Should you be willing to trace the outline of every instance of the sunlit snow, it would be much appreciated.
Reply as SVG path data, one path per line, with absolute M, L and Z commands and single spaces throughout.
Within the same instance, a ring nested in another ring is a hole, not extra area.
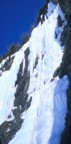
M 0 79 L 0 123 L 7 119 L 8 114 L 10 113 L 13 106 L 14 98 L 14 96 L 16 89 L 14 86 L 19 68 L 20 63 L 24 60 L 24 69 L 25 65 L 24 52 L 28 47 L 30 48 L 29 61 L 29 65 L 28 69 L 30 70 L 30 84 L 28 90 L 29 98 L 32 97 L 32 100 L 31 105 L 28 110 L 24 113 L 23 114 L 24 121 L 22 125 L 20 130 L 18 131 L 14 137 L 9 143 L 10 144 L 60 144 L 60 140 L 61 134 L 65 126 L 65 118 L 67 110 L 66 91 L 68 84 L 67 76 L 65 76 L 61 79 L 57 78 L 56 77 L 52 83 L 51 79 L 56 68 L 60 65 L 63 53 L 62 49 L 59 43 L 55 38 L 55 31 L 57 28 L 57 18 L 59 13 L 63 19 L 64 18 L 59 6 L 55 6 L 51 3 L 50 2 L 48 9 L 48 20 L 47 18 L 41 26 L 41 23 L 34 29 L 31 35 L 31 37 L 28 43 L 22 47 L 22 49 L 18 52 L 15 55 L 14 61 L 10 70 L 10 71 L 5 72 Z M 33 69 L 37 56 L 38 58 L 38 63 L 35 69 Z M 60 33 L 62 31 L 63 27 L 60 29 Z

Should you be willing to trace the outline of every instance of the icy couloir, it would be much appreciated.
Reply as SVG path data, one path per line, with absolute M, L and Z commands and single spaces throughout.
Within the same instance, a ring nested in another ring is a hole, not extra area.
M 16 91 L 16 88 L 14 87 L 20 65 L 23 59 L 23 71 L 24 73 L 25 64 L 25 60 L 24 53 L 27 48 L 29 48 L 30 53 L 29 54 L 29 61 L 28 70 L 30 73 L 30 81 L 27 93 L 28 93 L 28 100 L 32 97 L 31 105 L 30 105 L 29 109 L 24 111 L 22 115 L 22 117 L 24 120 L 20 129 L 9 143 L 10 144 L 60 144 L 60 140 L 62 131 L 64 130 L 65 124 L 65 118 L 67 110 L 66 90 L 68 85 L 68 81 L 66 76 L 65 75 L 62 79 L 56 78 L 51 82 L 52 77 L 54 72 L 60 64 L 62 59 L 63 54 L 63 50 L 61 46 L 60 45 L 59 38 L 60 40 L 60 35 L 63 29 L 63 27 L 66 23 L 63 15 L 58 4 L 56 7 L 51 1 L 48 5 L 48 12 L 47 14 L 48 18 L 47 20 L 45 15 L 45 20 L 43 24 L 39 23 L 39 24 L 33 31 L 30 38 L 29 42 L 24 45 L 20 51 L 19 51 L 14 55 L 15 57 L 11 68 L 10 71 L 6 71 L 0 78 L 0 123 L 4 122 L 7 118 L 9 114 L 10 114 L 13 107 L 14 99 L 14 95 Z M 59 29 L 58 26 L 57 19 L 59 14 L 60 16 L 64 22 L 64 24 Z M 59 34 L 58 35 L 57 40 L 55 37 L 55 33 Z M 11 114 L 11 118 L 13 119 L 13 115 Z M 3 86 L 4 90 L 2 92 L 2 88 Z

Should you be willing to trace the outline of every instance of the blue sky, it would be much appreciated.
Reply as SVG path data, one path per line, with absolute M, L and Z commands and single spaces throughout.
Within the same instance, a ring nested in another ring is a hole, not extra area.
M 39 11 L 39 10 L 43 5 L 45 1 L 46 0 L 0 0 L 0 54 L 4 54 L 7 50 L 8 46 L 14 43 L 20 43 L 21 38 L 23 34 L 28 33 L 26 32 L 30 31 L 30 29 L 31 25 L 35 23 L 35 20 Z

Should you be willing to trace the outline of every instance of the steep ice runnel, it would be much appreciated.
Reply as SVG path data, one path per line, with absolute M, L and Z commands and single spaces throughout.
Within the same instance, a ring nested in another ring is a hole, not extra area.
M 11 144 L 60 144 L 61 131 L 62 132 L 63 131 L 65 124 L 65 118 L 67 109 L 66 98 L 66 90 L 68 85 L 68 81 L 66 76 L 62 79 L 61 80 L 57 77 L 53 82 L 50 81 L 52 77 L 54 72 L 56 69 L 60 64 L 62 57 L 63 53 L 60 46 L 56 40 L 55 37 L 55 31 L 57 24 L 57 18 L 59 10 L 58 6 L 57 6 L 49 17 L 43 24 L 44 25 L 39 24 L 38 27 L 33 30 L 29 43 L 30 50 L 29 61 L 30 79 L 30 83 L 28 91 L 29 97 L 29 98 L 32 97 L 32 102 L 30 108 L 25 112 L 25 116 L 24 121 L 21 128 L 17 133 L 13 139 L 13 140 L 8 143 Z M 34 68 L 36 58 L 38 58 L 38 62 L 35 68 L 33 70 L 33 66 Z
M 9 120 L 12 120 L 14 118 L 11 110 L 13 109 L 14 97 L 14 95 L 16 91 L 15 82 L 17 78 L 17 76 L 19 69 L 20 65 L 23 59 L 24 65 L 25 65 L 24 55 L 24 51 L 28 46 L 28 42 L 24 47 L 24 50 L 22 50 L 22 48 L 19 52 L 15 53 L 14 58 L 14 60 L 10 70 L 3 73 L 1 77 L 0 78 L 0 124 L 4 122 L 6 119 L 7 121 L 8 115 L 11 115 L 11 119 Z

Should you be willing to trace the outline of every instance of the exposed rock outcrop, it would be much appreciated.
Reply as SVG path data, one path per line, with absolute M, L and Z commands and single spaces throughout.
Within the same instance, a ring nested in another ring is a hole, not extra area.
M 53 77 L 59 76 L 59 78 L 61 78 L 65 75 L 67 75 L 69 80 L 69 85 L 67 91 L 67 109 L 68 107 L 66 118 L 65 128 L 62 134 L 61 140 L 60 144 L 71 144 L 71 2 L 68 0 L 59 0 L 59 3 L 61 8 L 65 15 L 67 21 L 67 25 L 65 26 L 61 35 L 61 39 L 60 37 L 61 43 L 64 47 L 65 45 L 64 50 L 64 52 L 63 56 L 62 61 L 59 68 L 57 68 L 57 69 L 54 73 Z
M 67 16 L 71 16 L 71 1 L 69 0 L 59 0 L 59 3 L 62 10 L 65 14 Z
M 29 84 L 30 78 L 30 72 L 28 70 L 28 65 L 29 63 L 28 58 L 29 52 L 29 48 L 27 48 L 27 50 L 25 52 L 25 65 L 24 74 L 23 71 L 23 61 L 20 65 L 19 71 L 17 77 L 17 79 L 15 83 L 15 86 L 17 86 L 17 89 L 15 94 L 14 107 L 16 107 L 13 111 L 12 109 L 13 116 L 14 114 L 14 119 L 12 120 L 10 120 L 11 116 L 9 114 L 8 119 L 8 121 L 3 122 L 0 126 L 0 137 L 2 144 L 8 144 L 9 141 L 13 138 L 16 133 L 20 128 L 22 124 L 23 120 L 21 117 L 23 112 L 27 110 L 29 107 L 31 103 L 32 99 L 31 97 L 28 101 L 28 96 L 27 92 Z

